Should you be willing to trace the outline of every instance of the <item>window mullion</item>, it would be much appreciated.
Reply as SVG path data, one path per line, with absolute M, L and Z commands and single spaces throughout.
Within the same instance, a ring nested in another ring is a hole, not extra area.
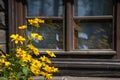
M 65 20 L 65 45 L 66 43 L 65 50 L 67 51 L 71 51 L 73 48 L 73 32 L 74 34 L 73 29 L 74 31 L 73 27 L 73 23 L 72 25 L 73 20 L 72 7 L 72 0 L 66 0 L 65 3 L 65 17 L 66 15 Z

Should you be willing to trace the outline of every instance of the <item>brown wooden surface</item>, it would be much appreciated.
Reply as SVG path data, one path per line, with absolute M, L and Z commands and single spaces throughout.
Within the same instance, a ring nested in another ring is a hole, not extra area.
M 117 10 L 116 13 L 117 11 L 116 18 L 116 47 L 117 53 L 116 58 L 119 59 L 120 57 L 120 1 L 118 0 L 117 6 Z
M 65 20 L 65 24 L 66 22 L 65 27 L 65 50 L 68 51 L 73 50 L 73 45 L 74 47 L 73 42 L 74 37 L 73 39 L 74 34 L 73 36 L 74 30 L 73 24 L 72 13 L 72 5 L 71 1 L 73 0 L 64 0 L 68 2 L 64 4 L 66 5 L 65 8 L 65 17 L 66 15 Z

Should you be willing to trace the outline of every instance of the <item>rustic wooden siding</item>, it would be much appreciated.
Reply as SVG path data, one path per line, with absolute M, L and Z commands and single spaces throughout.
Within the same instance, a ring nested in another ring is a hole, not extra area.
M 5 53 L 6 51 L 6 30 L 5 17 L 5 3 L 3 1 L 5 0 L 0 0 L 0 49 L 4 51 Z

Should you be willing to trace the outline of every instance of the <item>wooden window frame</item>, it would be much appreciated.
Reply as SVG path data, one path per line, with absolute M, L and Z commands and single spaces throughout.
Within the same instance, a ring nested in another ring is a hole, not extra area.
M 73 37 L 74 35 L 70 33 L 74 33 L 74 28 L 72 23 L 72 19 L 70 18 L 73 18 L 69 13 L 73 14 L 71 10 L 72 8 L 72 0 L 64 0 L 65 2 L 68 1 L 68 3 L 64 3 L 66 8 L 64 8 L 65 12 L 65 16 L 67 16 L 68 17 L 64 18 L 66 24 L 63 24 L 68 27 L 65 27 L 64 30 L 64 35 L 66 36 L 64 41 L 65 45 L 65 51 L 55 51 L 58 57 L 55 59 L 53 59 L 53 63 L 54 65 L 59 67 L 60 69 L 59 73 L 56 75 L 63 76 L 67 75 L 76 76 L 109 76 L 120 77 L 119 73 L 120 73 L 120 37 L 120 33 L 119 35 L 120 29 L 120 0 L 116 0 L 114 5 L 115 9 L 114 20 L 113 19 L 114 26 L 117 26 L 113 29 L 117 32 L 114 32 L 114 39 L 115 45 L 114 49 L 115 51 L 79 51 L 74 51 L 73 48 L 74 45 L 73 41 Z M 25 0 L 8 0 L 8 25 L 9 35 L 12 33 L 20 33 L 17 28 L 17 26 L 24 24 L 25 24 L 26 20 L 25 16 L 26 12 Z M 105 16 L 107 17 L 103 17 L 105 19 L 110 19 L 113 17 L 109 16 Z M 81 19 L 85 19 L 85 17 L 81 17 Z M 91 20 L 91 17 L 87 17 L 87 19 L 90 18 Z M 98 18 L 102 19 L 102 17 L 97 17 Z M 93 20 L 97 18 L 95 17 L 94 17 Z M 73 44 L 71 44 L 72 42 Z

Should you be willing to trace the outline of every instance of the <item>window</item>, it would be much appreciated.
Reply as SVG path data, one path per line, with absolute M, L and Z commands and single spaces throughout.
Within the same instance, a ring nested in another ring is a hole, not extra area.
M 62 0 L 36 0 L 35 1 L 31 0 L 27 0 L 27 19 L 32 18 L 38 17 L 41 18 L 45 19 L 45 23 L 44 25 L 40 25 L 39 31 L 40 29 L 39 34 L 41 34 L 42 35 L 44 40 L 39 42 L 35 41 L 33 42 L 36 47 L 44 49 L 63 49 L 63 10 L 62 12 L 63 8 L 63 4 Z M 30 29 L 28 29 L 28 33 L 30 33 Z
M 94 73 L 97 76 L 118 76 L 117 74 L 113 75 L 112 70 L 115 74 L 117 70 L 119 72 L 118 68 L 120 56 L 120 38 L 119 40 L 120 34 L 119 35 L 120 27 L 120 1 L 118 0 L 8 0 L 8 9 L 9 7 L 8 13 L 9 13 L 8 17 L 9 21 L 8 25 L 9 29 L 9 34 L 14 32 L 19 33 L 21 33 L 17 30 L 17 26 L 24 24 L 27 24 L 27 19 L 38 17 L 44 19 L 46 23 L 39 28 L 40 30 L 39 34 L 40 33 L 44 38 L 44 40 L 40 42 L 36 41 L 33 42 L 36 47 L 38 47 L 44 51 L 44 49 L 49 49 L 53 50 L 57 54 L 57 58 L 55 60 L 55 65 L 60 67 L 61 70 L 59 75 L 64 75 L 91 76 L 95 76 Z M 27 31 L 28 35 L 29 34 L 31 30 L 30 27 Z M 83 71 L 83 73 L 80 72 Z M 87 75 L 90 74 L 92 75 Z
M 74 42 L 78 44 L 74 47 L 77 49 L 85 50 L 88 49 L 113 49 L 113 44 L 112 40 L 113 41 L 112 37 L 113 35 L 112 36 L 113 31 L 111 30 L 115 29 L 113 27 L 113 1 L 111 0 L 100 0 L 102 1 L 96 0 L 74 0 L 74 23 L 75 23 L 74 27 L 75 27 L 79 30 L 76 30 L 76 34 L 75 34 L 77 38 L 78 39 Z
M 33 0 L 27 0 L 27 5 L 26 7 L 27 15 L 26 19 L 38 17 L 44 19 L 45 19 L 46 24 L 42 25 L 41 25 L 39 34 L 40 33 L 43 36 L 44 40 L 40 42 L 35 41 L 33 42 L 35 46 L 44 49 L 50 49 L 66 51 L 75 51 L 73 52 L 79 51 L 80 53 L 81 49 L 83 51 L 87 50 L 92 51 L 99 49 L 98 51 L 101 49 L 107 51 L 114 51 L 114 36 L 113 15 L 113 5 L 114 5 L 112 0 L 105 0 L 107 1 L 101 0 L 103 1 L 95 0 L 56 0 Z M 30 33 L 30 29 L 28 29 L 28 33 Z

